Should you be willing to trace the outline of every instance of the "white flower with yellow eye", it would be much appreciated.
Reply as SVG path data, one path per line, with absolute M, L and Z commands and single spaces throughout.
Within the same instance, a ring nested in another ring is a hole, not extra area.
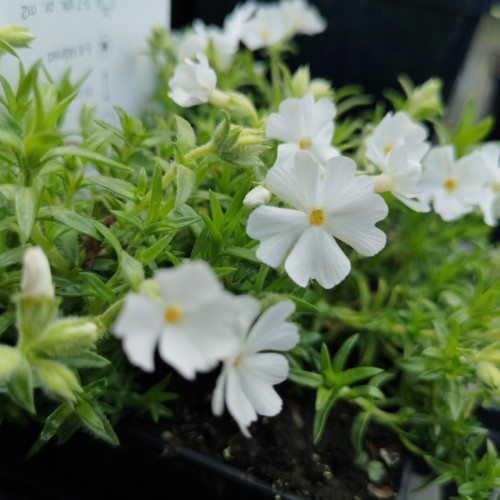
M 420 162 L 408 157 L 406 146 L 402 145 L 394 148 L 388 153 L 385 166 L 382 174 L 374 177 L 374 189 L 376 193 L 389 192 L 396 198 L 410 208 L 418 212 L 428 212 L 430 209 L 429 205 L 417 198 L 423 194 L 419 186 L 422 174 L 422 168 Z
M 374 193 L 373 179 L 367 176 L 355 176 L 356 166 L 351 159 L 339 156 L 331 158 L 323 168 L 308 152 L 297 152 L 294 157 L 293 162 L 286 166 L 275 166 L 267 173 L 266 184 L 270 191 L 295 208 L 284 208 L 273 206 L 260 206 L 250 214 L 247 225 L 247 234 L 260 242 L 256 255 L 261 261 L 276 268 L 285 260 L 285 270 L 293 281 L 304 288 L 312 278 L 325 288 L 331 288 L 344 279 L 350 271 L 350 262 L 335 239 L 345 242 L 362 255 L 371 256 L 377 253 L 385 246 L 386 235 L 374 225 L 387 215 L 388 209 L 382 197 Z
M 427 129 L 422 125 L 411 120 L 406 113 L 400 111 L 396 113 L 388 112 L 381 122 L 376 126 L 372 133 L 365 141 L 366 153 L 366 157 L 381 170 L 385 170 L 388 154 L 394 148 L 404 145 L 407 157 L 411 160 L 420 161 L 429 148 L 429 144 L 426 141 L 428 133 Z
M 420 197 L 423 201 L 432 202 L 434 211 L 440 215 L 443 220 L 448 221 L 454 220 L 470 212 L 486 198 L 487 191 L 485 186 L 489 178 L 489 173 L 483 156 L 480 152 L 475 152 L 456 160 L 453 145 L 433 147 L 423 161 L 423 173 L 419 187 L 423 193 Z
M 232 332 L 232 327 L 238 316 L 238 309 L 233 304 L 233 296 L 225 292 L 210 267 L 203 261 L 184 263 L 176 267 L 157 271 L 154 277 L 154 281 L 159 290 L 158 294 L 131 293 L 126 296 L 124 306 L 113 326 L 113 332 L 117 337 L 122 338 L 123 348 L 130 362 L 149 372 L 154 371 L 154 356 L 157 345 L 160 357 L 187 379 L 194 379 L 196 372 L 205 372 L 215 367 L 219 360 L 233 352 L 236 341 Z
M 241 41 L 251 50 L 257 50 L 266 47 L 270 47 L 284 40 L 288 34 L 288 28 L 286 20 L 282 14 L 279 7 L 274 4 L 269 5 L 259 5 L 254 16 L 248 21 L 245 24 L 241 34 Z
M 257 419 L 257 415 L 274 416 L 281 411 L 282 401 L 273 386 L 284 381 L 287 377 L 289 368 L 287 359 L 281 354 L 265 351 L 286 351 L 295 346 L 299 339 L 297 328 L 294 324 L 285 320 L 296 309 L 293 303 L 286 301 L 273 305 L 260 316 L 260 302 L 252 297 L 247 296 L 235 298 L 241 309 L 234 335 L 239 341 L 231 355 L 224 359 L 221 373 L 218 378 L 212 399 L 212 410 L 215 415 L 222 415 L 225 403 L 231 416 L 235 419 L 244 435 L 250 437 L 248 426 Z
M 266 137 L 284 142 L 278 146 L 277 164 L 290 160 L 297 151 L 308 151 L 320 162 L 324 162 L 330 158 L 340 154 L 338 150 L 331 145 L 334 132 L 334 118 L 336 114 L 336 107 L 330 100 L 325 98 L 316 102 L 310 93 L 301 98 L 290 98 L 281 102 L 278 113 L 272 113 L 269 117 L 266 128 Z

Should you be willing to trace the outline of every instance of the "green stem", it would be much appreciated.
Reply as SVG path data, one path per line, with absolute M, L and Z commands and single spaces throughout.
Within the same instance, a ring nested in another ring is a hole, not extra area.
M 132 215 L 136 215 L 144 210 L 146 210 L 149 205 L 151 201 L 152 193 L 152 189 L 146 193 L 140 203 L 132 207 L 129 212 Z M 172 168 L 162 176 L 162 186 L 163 190 L 175 177 L 176 168 Z
M 97 325 L 98 329 L 99 336 L 104 335 L 108 329 L 109 326 L 114 320 L 123 307 L 124 297 L 113 304 L 105 311 L 100 315 L 96 317 L 95 321 Z
M 71 276 L 70 266 L 64 258 L 59 252 L 53 243 L 48 240 L 40 229 L 39 225 L 35 222 L 32 227 L 31 238 L 38 246 L 40 246 L 47 256 L 49 261 L 59 272 L 63 277 L 67 278 Z
M 267 276 L 269 270 L 269 266 L 265 264 L 262 264 L 256 279 L 255 289 L 259 294 L 263 291 L 264 287 L 265 280 Z
M 281 80 L 279 66 L 280 56 L 280 52 L 276 49 L 271 48 L 269 52 L 270 58 L 271 80 L 274 97 L 274 103 L 275 109 L 278 109 L 279 105 L 281 101 Z
M 195 160 L 204 155 L 215 152 L 214 144 L 210 141 L 205 144 L 198 147 L 190 151 L 184 155 L 184 160 L 187 164 Z

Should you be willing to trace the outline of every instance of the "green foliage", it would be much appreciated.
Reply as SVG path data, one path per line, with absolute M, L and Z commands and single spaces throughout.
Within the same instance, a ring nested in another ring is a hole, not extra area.
M 150 38 L 151 57 L 156 66 L 158 88 L 140 119 L 117 108 L 118 126 L 94 119 L 91 109 L 82 111 L 80 138 L 67 138 L 61 127 L 65 112 L 82 82 L 71 83 L 69 73 L 55 83 L 38 62 L 26 71 L 22 65 L 16 89 L 0 75 L 0 220 L 0 420 L 36 419 L 42 430 L 30 453 L 37 453 L 50 439 L 66 440 L 80 427 L 114 446 L 119 442 L 112 426 L 129 409 L 156 422 L 171 417 L 170 403 L 178 396 L 170 388 L 172 373 L 152 382 L 127 363 L 118 341 L 108 333 L 127 293 L 141 288 L 158 268 L 174 266 L 187 259 L 207 260 L 230 292 L 257 296 L 265 308 L 281 300 L 294 301 L 302 341 L 288 353 L 290 381 L 316 393 L 313 439 L 319 441 L 338 400 L 348 401 L 358 409 L 350 435 L 355 448 L 361 455 L 365 433 L 372 421 L 388 426 L 410 451 L 423 457 L 433 470 L 437 482 L 455 481 L 461 498 L 486 498 L 487 492 L 498 486 L 499 459 L 474 413 L 478 406 L 497 403 L 500 389 L 500 253 L 488 241 L 487 229 L 476 214 L 450 225 L 433 214 L 417 214 L 389 199 L 390 217 L 379 225 L 389 237 L 385 250 L 368 260 L 351 253 L 352 273 L 331 292 L 312 285 L 306 289 L 298 288 L 281 269 L 271 269 L 256 258 L 256 243 L 245 233 L 249 210 L 242 202 L 252 187 L 263 182 L 276 157 L 276 145 L 265 138 L 265 123 L 283 96 L 301 96 L 309 92 L 333 100 L 338 108 L 333 145 L 365 166 L 363 141 L 383 115 L 387 103 L 376 104 L 356 85 L 333 90 L 327 82 L 312 79 L 307 67 L 292 75 L 281 59 L 286 46 L 269 54 L 262 71 L 256 71 L 253 55 L 241 50 L 229 70 L 217 74 L 219 87 L 227 90 L 228 103 L 223 112 L 208 105 L 181 110 L 166 94 L 176 61 L 171 38 L 156 28 Z M 490 118 L 474 124 L 473 104 L 469 103 L 453 132 L 444 125 L 439 81 L 433 79 L 416 88 L 406 76 L 399 79 L 404 94 L 389 90 L 386 95 L 394 110 L 404 110 L 416 120 L 427 120 L 441 142 L 455 144 L 459 158 L 484 139 L 493 125 Z M 41 246 L 51 265 L 57 300 L 27 303 L 18 297 L 22 256 L 27 246 Z M 0 47 L 10 53 L 25 43 L 9 41 L 0 31 Z M 373 479 L 379 477 L 379 464 L 366 464 Z

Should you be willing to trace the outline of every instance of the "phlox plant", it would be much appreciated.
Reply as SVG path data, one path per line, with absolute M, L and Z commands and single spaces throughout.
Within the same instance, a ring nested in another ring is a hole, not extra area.
M 32 454 L 54 437 L 64 440 L 81 427 L 113 445 L 119 444 L 114 427 L 126 410 L 169 424 L 171 399 L 184 397 L 169 388 L 174 376 L 196 382 L 205 372 L 218 372 L 209 405 L 214 415 L 230 414 L 238 431 L 250 438 L 260 416 L 274 417 L 287 402 L 279 384 L 286 380 L 316 394 L 312 440 L 318 442 L 338 400 L 347 401 L 357 409 L 350 436 L 361 467 L 366 459 L 362 440 L 371 422 L 387 426 L 410 452 L 424 458 L 438 483 L 456 482 L 460 498 L 485 498 L 500 485 L 500 460 L 474 412 L 496 404 L 500 389 L 500 253 L 488 236 L 500 217 L 500 146 L 485 140 L 493 122 L 489 118 L 474 124 L 472 102 L 454 127 L 445 125 L 440 81 L 434 78 L 417 87 L 405 75 L 400 78 L 401 91 L 391 90 L 378 103 L 356 86 L 333 88 L 328 81 L 311 77 L 307 66 L 292 72 L 285 63 L 298 35 L 313 36 L 327 27 L 319 12 L 302 0 L 283 0 L 274 4 L 245 3 L 236 8 L 219 28 L 198 21 L 177 34 L 155 27 L 148 41 L 158 83 L 140 118 L 116 108 L 116 123 L 95 120 L 92 107 L 82 108 L 79 133 L 68 135 L 62 127 L 66 108 L 79 92 L 68 71 L 58 82 L 49 76 L 40 62 L 29 68 L 20 67 L 17 88 L 1 76 L 0 119 L 0 421 L 34 420 L 41 428 Z M 9 58 L 28 46 L 32 36 L 19 26 L 0 29 L 0 47 Z M 154 386 L 144 385 L 143 372 L 163 374 Z

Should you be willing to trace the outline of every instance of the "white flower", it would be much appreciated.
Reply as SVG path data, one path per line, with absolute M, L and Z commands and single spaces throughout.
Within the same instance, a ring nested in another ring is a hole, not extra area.
M 485 184 L 488 179 L 488 172 L 482 153 L 474 152 L 455 161 L 454 148 L 450 145 L 432 148 L 423 161 L 424 170 L 420 184 L 423 193 L 420 198 L 428 202 L 432 201 L 434 211 L 440 215 L 444 221 L 454 220 L 472 211 L 477 204 L 484 200 L 486 193 Z
M 243 205 L 250 208 L 255 208 L 255 207 L 268 204 L 270 200 L 272 195 L 270 191 L 262 185 L 258 185 L 249 192 L 245 197 L 243 201 Z
M 241 41 L 251 50 L 257 50 L 266 47 L 270 47 L 283 40 L 287 36 L 288 30 L 287 22 L 280 9 L 276 4 L 269 5 L 259 5 L 254 17 L 247 22 L 245 24 L 241 34 Z
M 54 297 L 54 289 L 50 267 L 46 255 L 40 247 L 31 247 L 25 250 L 23 257 L 23 263 L 21 287 L 23 297 L 28 298 Z
M 280 7 L 282 14 L 285 18 L 289 36 L 292 36 L 297 33 L 309 35 L 312 35 L 320 33 L 324 31 L 326 27 L 326 21 L 313 6 L 309 5 L 305 0 L 282 0 L 280 3 Z
M 208 64 L 207 57 L 200 52 L 197 56 L 198 62 L 186 59 L 184 63 L 178 64 L 175 69 L 173 78 L 169 82 L 170 91 L 168 95 L 179 105 L 185 107 L 189 107 L 208 102 L 216 89 L 217 78 L 215 73 Z
M 388 209 L 382 197 L 374 193 L 373 180 L 367 176 L 355 176 L 355 163 L 347 157 L 332 157 L 322 168 L 308 152 L 298 152 L 289 167 L 275 166 L 268 173 L 266 180 L 267 187 L 295 209 L 266 206 L 259 207 L 250 215 L 247 225 L 247 234 L 261 242 L 256 254 L 261 261 L 273 267 L 278 267 L 285 258 L 285 270 L 294 282 L 305 288 L 310 279 L 315 279 L 325 288 L 331 288 L 344 279 L 350 271 L 350 262 L 336 242 L 336 238 L 348 244 L 361 254 L 370 256 L 379 252 L 385 245 L 386 235 L 373 224 L 387 216 Z
M 406 113 L 400 111 L 396 113 L 388 112 L 381 122 L 377 125 L 372 134 L 365 142 L 366 152 L 366 157 L 383 171 L 385 169 L 387 157 L 390 151 L 397 146 L 405 145 L 408 159 L 413 160 L 420 161 L 429 148 L 429 144 L 425 141 L 428 134 L 427 129 L 422 125 L 411 120 Z
M 488 144 L 480 150 L 489 173 L 489 177 L 486 183 L 486 195 L 480 203 L 480 207 L 483 213 L 485 223 L 492 226 L 500 219 L 500 147 L 495 144 Z
M 256 2 L 248 1 L 243 4 L 237 5 L 233 11 L 225 18 L 223 26 L 224 32 L 230 37 L 239 41 L 241 40 L 242 35 L 246 28 L 246 24 L 254 14 L 257 8 Z
M 157 345 L 162 359 L 168 363 L 187 379 L 193 379 L 198 371 L 204 372 L 213 368 L 221 358 L 231 353 L 236 342 L 231 330 L 239 310 L 233 304 L 234 298 L 225 292 L 209 266 L 204 261 L 186 263 L 174 268 L 160 270 L 156 272 L 154 279 L 159 289 L 158 297 L 137 293 L 127 294 L 122 311 L 113 326 L 114 335 L 123 339 L 123 348 L 131 362 L 147 371 L 154 371 L 154 353 Z
M 316 103 L 311 93 L 299 99 L 290 98 L 281 102 L 278 113 L 272 113 L 268 120 L 266 128 L 266 137 L 279 140 L 285 143 L 278 146 L 278 153 L 277 162 L 281 163 L 292 158 L 297 151 L 309 151 L 318 161 L 323 162 L 332 157 L 339 155 L 339 151 L 331 146 L 334 130 L 334 124 L 333 120 L 336 114 L 335 105 L 328 99 L 321 99 Z
M 374 177 L 374 182 L 375 192 L 383 192 L 390 191 L 393 196 L 410 208 L 418 212 L 428 212 L 430 209 L 428 204 L 416 198 L 423 194 L 419 186 L 422 174 L 422 168 L 420 162 L 408 157 L 406 145 L 394 147 L 388 154 L 386 160 L 386 164 L 381 175 Z
M 280 412 L 283 403 L 273 386 L 285 380 L 288 374 L 288 362 L 282 354 L 261 351 L 286 351 L 295 346 L 299 339 L 296 326 L 292 323 L 286 322 L 286 318 L 294 311 L 295 307 L 292 302 L 281 302 L 270 307 L 255 321 L 260 311 L 259 300 L 249 297 L 238 297 L 241 311 L 238 325 L 234 332 L 238 340 L 238 347 L 224 360 L 221 373 L 218 378 L 212 399 L 212 412 L 218 416 L 222 414 L 224 407 L 224 401 L 230 413 L 239 425 L 241 431 L 246 437 L 250 437 L 248 426 L 257 419 L 257 415 L 273 416 Z
M 198 53 L 206 53 L 209 42 L 208 36 L 203 22 L 199 20 L 194 20 L 192 29 L 188 29 L 179 35 L 177 43 L 175 44 L 176 54 L 179 61 L 183 61 L 186 59 L 193 59 Z

